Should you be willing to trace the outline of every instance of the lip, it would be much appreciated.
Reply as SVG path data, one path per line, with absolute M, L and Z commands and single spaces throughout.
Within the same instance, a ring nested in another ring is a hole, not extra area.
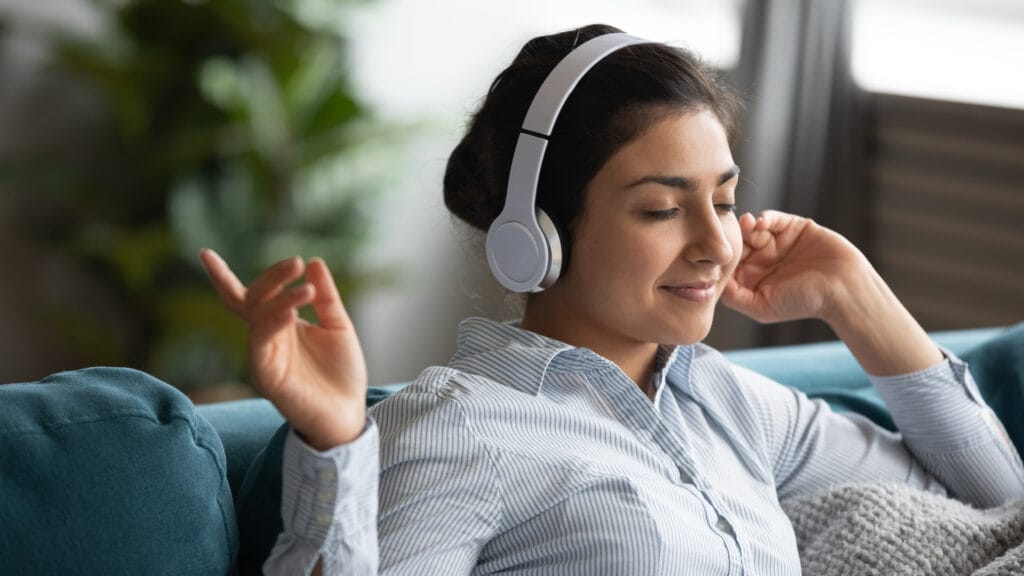
M 715 281 L 709 280 L 669 286 L 660 287 L 673 295 L 688 301 L 704 304 L 714 302 L 717 284 Z

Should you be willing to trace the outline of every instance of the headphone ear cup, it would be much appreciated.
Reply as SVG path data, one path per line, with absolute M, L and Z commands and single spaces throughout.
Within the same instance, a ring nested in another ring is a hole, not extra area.
M 576 47 L 551 70 L 532 99 L 523 122 L 512 158 L 504 208 L 491 225 L 487 233 L 486 254 L 491 271 L 501 285 L 516 292 L 540 291 L 552 286 L 567 267 L 570 238 L 566 230 L 559 228 L 556 222 L 536 206 L 536 193 L 545 151 L 556 120 L 563 105 L 579 81 L 592 67 L 609 54 L 624 47 L 649 41 L 622 33 L 612 33 L 593 38 Z
M 536 218 L 544 237 L 550 257 L 548 268 L 538 288 L 543 289 L 548 288 L 556 282 L 563 270 L 567 269 L 569 250 L 568 236 L 565 229 L 542 209 L 536 208 Z

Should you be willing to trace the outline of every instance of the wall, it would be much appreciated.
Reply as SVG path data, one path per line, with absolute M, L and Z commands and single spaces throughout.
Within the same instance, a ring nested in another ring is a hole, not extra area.
M 400 270 L 399 282 L 349 304 L 367 355 L 372 383 L 412 379 L 425 366 L 444 362 L 453 352 L 458 321 L 475 314 L 504 319 L 517 317 L 516 298 L 508 298 L 491 278 L 482 259 L 482 238 L 450 220 L 441 200 L 441 181 L 446 157 L 462 133 L 463 124 L 497 72 L 508 63 L 525 40 L 532 36 L 593 22 L 610 22 L 638 35 L 669 41 L 682 40 L 718 66 L 731 66 L 738 56 L 741 0 L 710 3 L 688 0 L 668 4 L 654 0 L 628 4 L 607 0 L 548 2 L 529 0 L 495 11 L 494 5 L 467 0 L 427 3 L 414 0 L 384 0 L 368 4 L 340 25 L 352 35 L 353 69 L 361 91 L 387 119 L 418 125 L 409 145 L 404 184 L 384 198 L 376 223 L 381 235 L 370 257 Z M 63 349 L 53 331 L 61 328 L 27 315 L 25 301 L 40 299 L 70 306 L 100 306 L 105 296 L 85 287 L 72 262 L 60 261 L 18 241 L 0 226 L 0 248 L 16 271 L 7 270 L 0 292 L 0 381 L 36 377 L 57 369 L 76 367 L 80 361 Z M 88 130 L 70 128 L 76 105 L 74 96 L 42 86 L 35 73 L 42 54 L 33 54 L 31 46 L 9 44 L 0 49 L 0 150 L 24 145 L 24 135 L 31 134 L 41 145 L 89 146 Z M 33 19 L 95 31 L 99 26 L 82 0 L 0 0 L 0 9 L 31 15 Z M 0 217 L 11 211 L 0 202 Z

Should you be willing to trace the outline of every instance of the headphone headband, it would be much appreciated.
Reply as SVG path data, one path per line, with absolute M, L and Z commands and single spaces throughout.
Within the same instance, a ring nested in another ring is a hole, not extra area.
M 522 127 L 523 131 L 546 136 L 551 135 L 557 117 L 568 98 L 578 83 L 591 68 L 610 54 L 624 47 L 640 43 L 651 43 L 647 40 L 624 33 L 612 33 L 596 37 L 576 47 L 553 68 L 535 95 L 525 117 Z
M 537 187 L 546 146 L 560 111 L 577 84 L 590 69 L 608 55 L 624 47 L 650 41 L 623 33 L 613 33 L 596 37 L 575 48 L 554 67 L 536 93 L 526 114 L 513 156 L 504 208 L 488 230 L 486 251 L 489 265 L 496 279 L 506 288 L 518 292 L 539 291 L 552 285 L 560 272 L 562 256 L 561 242 L 556 229 L 549 217 L 536 207 Z

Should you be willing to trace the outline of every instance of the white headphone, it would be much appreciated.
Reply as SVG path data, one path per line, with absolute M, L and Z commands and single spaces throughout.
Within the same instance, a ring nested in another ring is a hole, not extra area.
M 504 209 L 489 227 L 486 244 L 487 259 L 492 273 L 505 288 L 517 292 L 539 292 L 555 283 L 561 270 L 563 253 L 562 241 L 552 219 L 536 205 L 537 187 L 547 143 L 560 110 L 582 77 L 596 64 L 610 54 L 624 47 L 651 41 L 622 33 L 611 33 L 594 38 L 573 49 L 548 75 L 531 102 L 520 132 L 512 160 Z

